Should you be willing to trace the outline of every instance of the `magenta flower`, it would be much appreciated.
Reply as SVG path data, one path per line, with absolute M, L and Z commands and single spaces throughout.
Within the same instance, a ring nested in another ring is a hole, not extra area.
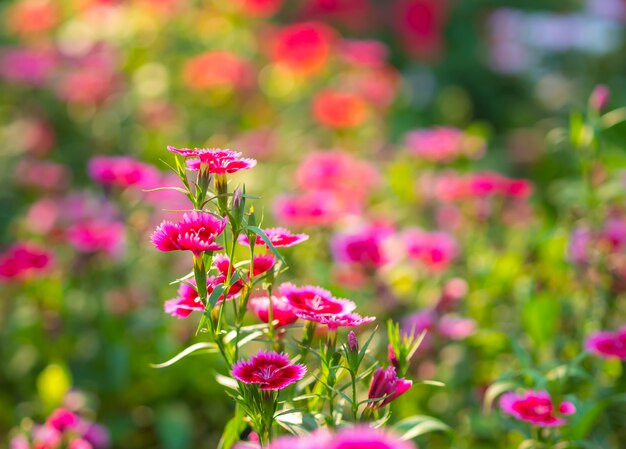
M 449 315 L 443 315 L 438 322 L 438 331 L 442 336 L 450 339 L 451 340 L 462 340 L 474 334 L 477 326 L 475 321 L 471 319 L 457 317 Z
M 0 255 L 0 280 L 23 280 L 35 277 L 49 269 L 53 262 L 53 257 L 51 253 L 36 245 L 31 243 L 17 243 Z
M 274 228 L 267 228 L 263 230 L 274 247 L 290 247 L 308 240 L 309 236 L 303 233 L 295 234 L 284 228 L 278 227 Z M 238 237 L 239 244 L 240 243 L 248 246 L 249 242 L 247 235 L 243 234 Z M 255 245 L 262 245 L 267 246 L 264 240 L 260 236 L 256 236 Z
M 52 413 L 48 418 L 46 424 L 51 427 L 61 432 L 74 428 L 79 424 L 79 420 L 78 416 L 74 413 L 68 410 L 63 408 L 59 408 L 52 412 Z
M 275 439 L 268 447 L 268 449 L 318 449 L 322 447 L 328 449 L 416 449 L 416 446 L 410 441 L 404 441 L 394 434 L 384 429 L 376 429 L 363 425 L 341 429 L 335 434 L 331 434 L 327 429 L 321 429 L 309 434 L 301 436 L 285 436 Z
M 4 50 L 0 54 L 0 77 L 7 81 L 32 86 L 42 86 L 49 80 L 50 76 L 58 64 L 56 55 L 49 51 L 24 48 L 12 48 Z
M 273 319 L 277 321 L 276 328 L 286 326 L 295 322 L 298 317 L 293 313 L 293 309 L 285 297 L 281 296 L 272 296 L 272 303 Z M 261 321 L 267 323 L 269 322 L 269 297 L 264 296 L 250 298 L 248 306 Z
M 421 262 L 424 266 L 433 271 L 441 271 L 446 269 L 457 255 L 457 246 L 453 237 L 444 232 L 427 232 L 417 228 L 405 230 L 403 238 L 409 258 Z
M 193 157 L 187 160 L 187 165 L 190 170 L 197 171 L 203 167 L 207 168 L 209 173 L 221 175 L 234 173 L 243 170 L 252 168 L 257 164 L 255 159 L 241 158 L 241 153 L 225 149 L 209 149 L 197 148 L 193 149 L 184 148 L 178 149 L 168 145 L 167 150 L 185 157 Z
M 519 395 L 512 392 L 505 393 L 500 399 L 500 407 L 502 411 L 514 417 L 519 420 L 527 422 L 539 427 L 553 427 L 566 425 L 567 421 L 559 416 L 555 415 L 555 405 L 547 392 L 543 391 L 528 391 L 523 394 Z M 576 412 L 575 406 L 570 402 L 564 401 L 557 407 L 558 415 L 570 415 Z
M 123 244 L 125 229 L 124 225 L 121 223 L 107 220 L 91 219 L 76 224 L 69 227 L 66 232 L 66 237 L 69 244 L 79 251 L 85 253 L 92 253 L 103 252 L 111 256 L 115 256 L 119 255 L 123 248 Z
M 165 221 L 160 224 L 152 235 L 151 239 L 156 248 L 162 251 L 168 251 L 187 250 L 199 254 L 204 251 L 217 251 L 222 250 L 222 247 L 213 241 L 223 232 L 227 222 L 226 218 L 220 219 L 209 213 L 195 211 L 190 213 L 184 213 L 182 222 L 174 223 Z
M 294 310 L 294 314 L 307 320 L 310 316 L 333 315 L 344 315 L 353 312 L 357 305 L 346 299 L 342 299 L 334 298 L 330 292 L 320 287 L 314 286 L 309 286 L 297 287 L 290 283 L 284 283 L 279 288 L 280 294 L 286 297 L 287 300 Z
M 324 446 L 328 449 L 416 449 L 416 446 L 410 441 L 403 441 L 397 436 L 384 429 L 374 429 L 364 425 L 360 425 L 352 428 L 346 428 L 339 431 L 328 445 Z
M 218 254 L 213 258 L 213 263 L 219 272 L 219 275 L 214 278 L 212 278 L 209 284 L 209 294 L 213 291 L 214 287 L 220 284 L 224 284 L 227 280 L 230 263 L 228 256 L 222 254 Z M 264 255 L 259 255 L 254 257 L 253 272 L 252 276 L 253 278 L 265 273 L 271 269 L 275 263 L 275 257 L 269 253 Z M 244 286 L 244 282 L 240 279 L 231 285 L 228 294 L 228 299 L 239 293 Z M 235 271 L 235 268 L 231 266 L 231 277 Z
M 617 358 L 626 362 L 626 327 L 623 328 L 615 332 L 604 331 L 593 334 L 586 340 L 585 345 L 586 350 L 600 357 L 607 358 Z
M 304 365 L 294 364 L 290 362 L 288 355 L 272 352 L 260 351 L 248 361 L 242 360 L 233 365 L 231 373 L 238 380 L 246 384 L 258 384 L 261 390 L 280 390 L 294 383 L 303 378 L 306 372 L 306 368 Z
M 194 311 L 203 311 L 205 307 L 201 300 L 195 287 L 195 281 L 189 279 L 189 281 L 193 286 L 186 283 L 180 283 L 178 290 L 178 297 L 169 300 L 164 303 L 164 308 L 165 312 L 180 319 L 187 317 Z
M 377 268 L 382 266 L 388 261 L 388 257 L 384 249 L 384 240 L 392 234 L 392 230 L 389 226 L 371 225 L 363 228 L 348 232 L 339 233 L 334 235 L 331 241 L 331 250 L 336 261 L 342 263 L 350 263 L 362 265 L 367 268 Z
M 388 404 L 401 395 L 410 389 L 412 385 L 412 381 L 402 378 L 398 378 L 394 366 L 384 368 L 378 368 L 375 372 L 372 378 L 368 394 L 368 399 L 379 399 L 379 401 L 369 403 L 370 407 L 380 408 Z
M 159 183 L 159 172 L 153 167 L 128 156 L 96 156 L 89 161 L 88 168 L 89 176 L 95 181 L 105 186 L 115 186 L 125 188 L 132 186 L 137 185 L 143 188 L 149 188 L 156 187 Z

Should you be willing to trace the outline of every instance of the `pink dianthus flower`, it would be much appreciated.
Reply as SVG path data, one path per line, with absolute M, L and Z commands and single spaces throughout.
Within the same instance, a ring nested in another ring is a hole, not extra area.
M 281 296 L 272 296 L 272 303 L 273 319 L 277 321 L 276 328 L 286 326 L 295 322 L 298 318 L 294 313 L 292 307 L 285 297 Z M 248 306 L 261 321 L 268 323 L 269 321 L 269 310 L 270 304 L 269 297 L 265 296 L 259 296 L 250 298 Z
M 514 417 L 519 420 L 527 422 L 539 427 L 554 427 L 566 425 L 567 421 L 558 415 L 571 415 L 577 411 L 573 403 L 565 401 L 556 407 L 548 393 L 544 391 L 528 391 L 519 395 L 513 392 L 505 393 L 500 399 L 500 407 L 502 411 Z M 555 415 L 555 407 L 559 413 Z
M 199 254 L 204 251 L 218 251 L 223 248 L 214 241 L 223 231 L 227 222 L 226 218 L 220 219 L 209 213 L 196 211 L 189 213 L 184 213 L 182 222 L 174 223 L 165 221 L 160 224 L 152 235 L 151 239 L 156 248 L 162 251 L 168 251 L 187 250 Z
M 230 174 L 243 170 L 253 168 L 256 164 L 256 160 L 241 157 L 241 153 L 225 149 L 212 149 L 197 148 L 193 149 L 184 148 L 178 149 L 168 145 L 168 150 L 182 156 L 193 158 L 186 161 L 189 169 L 193 171 L 197 171 L 204 167 L 208 168 L 208 172 L 219 175 Z
M 386 368 L 378 368 L 374 373 L 371 382 L 368 394 L 368 399 L 381 399 L 378 401 L 369 403 L 370 407 L 380 408 L 388 404 L 401 395 L 410 389 L 412 385 L 412 381 L 397 377 L 396 369 L 391 366 Z
M 155 187 L 159 181 L 159 173 L 155 168 L 147 164 L 140 162 L 132 157 L 126 156 L 96 156 L 89 161 L 88 168 L 88 173 L 93 180 L 105 186 L 115 186 L 125 188 L 136 185 L 147 188 Z
M 294 383 L 303 378 L 306 372 L 306 368 L 304 365 L 294 364 L 290 362 L 288 355 L 271 352 L 261 351 L 247 361 L 242 360 L 233 365 L 231 373 L 238 380 L 246 384 L 257 384 L 261 390 L 280 390 Z
M 593 334 L 586 340 L 585 345 L 586 350 L 598 356 L 605 358 L 615 358 L 626 361 L 626 327 L 623 328 L 615 332 L 604 331 Z

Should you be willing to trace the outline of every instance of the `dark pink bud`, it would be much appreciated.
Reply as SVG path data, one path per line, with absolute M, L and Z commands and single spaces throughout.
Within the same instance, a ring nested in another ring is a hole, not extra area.
M 380 408 L 388 404 L 395 399 L 406 392 L 412 385 L 412 381 L 397 377 L 395 367 L 391 366 L 387 368 L 378 368 L 373 375 L 368 395 L 369 400 L 379 398 L 380 401 L 371 402 L 369 406 L 373 407 Z
M 394 367 L 397 371 L 399 368 L 399 361 L 394 350 L 393 346 L 390 344 L 388 346 L 388 359 L 389 361 Z
M 592 92 L 589 101 L 590 107 L 594 110 L 598 112 L 602 112 L 608 105 L 610 98 L 610 91 L 606 85 L 601 85 L 596 86 Z
M 358 341 L 356 335 L 354 331 L 350 331 L 348 335 L 348 344 L 350 351 L 357 353 L 359 349 Z

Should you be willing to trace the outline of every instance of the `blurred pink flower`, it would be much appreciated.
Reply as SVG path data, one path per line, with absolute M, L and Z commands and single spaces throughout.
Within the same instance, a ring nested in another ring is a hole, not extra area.
M 626 361 L 626 327 L 623 328 L 615 332 L 604 331 L 593 334 L 586 339 L 585 346 L 586 350 L 598 356 L 606 358 L 615 358 Z
M 187 165 L 190 170 L 197 171 L 206 166 L 209 172 L 220 175 L 228 173 L 231 174 L 243 170 L 253 168 L 256 164 L 256 160 L 252 159 L 242 158 L 240 152 L 232 151 L 228 149 L 210 149 L 196 148 L 192 150 L 187 148 L 178 149 L 168 145 L 167 150 L 185 157 L 192 157 L 192 159 L 187 159 Z
M 53 263 L 53 257 L 50 252 L 33 243 L 19 242 L 8 248 L 5 252 L 0 254 L 0 280 L 24 280 L 33 278 L 39 276 L 51 267 Z
M 401 78 L 397 70 L 389 65 L 383 67 L 347 73 L 342 77 L 342 83 L 347 86 L 350 86 L 350 90 L 359 96 L 371 106 L 370 110 L 380 112 L 391 105 L 400 87 Z
M 69 185 L 71 178 L 71 174 L 66 166 L 54 162 L 42 160 L 28 159 L 25 158 L 20 160 L 15 168 L 14 176 L 17 183 L 26 187 L 33 187 L 49 191 L 57 190 L 62 190 Z
M 368 406 L 374 408 L 380 408 L 385 406 L 410 389 L 412 385 L 412 381 L 402 378 L 398 378 L 394 366 L 384 368 L 379 368 L 375 371 L 370 384 L 368 395 L 368 399 L 379 399 L 379 401 L 369 403 Z
M 258 384 L 261 390 L 280 390 L 294 383 L 303 378 L 306 372 L 306 368 L 304 365 L 294 364 L 290 362 L 288 355 L 272 352 L 260 351 L 248 361 L 242 360 L 233 365 L 231 373 L 238 380 L 246 384 Z
M 187 280 L 189 281 L 180 283 L 178 290 L 178 297 L 168 300 L 164 304 L 164 309 L 166 313 L 180 319 L 187 317 L 194 311 L 203 311 L 205 307 L 198 295 L 194 280 Z
M 31 86 L 42 86 L 49 80 L 52 72 L 57 66 L 58 62 L 55 54 L 50 51 L 37 49 L 21 48 L 9 48 L 3 50 L 0 54 L 0 77 L 9 82 L 20 83 Z
M 570 262 L 577 264 L 584 264 L 588 262 L 589 252 L 589 246 L 592 240 L 592 235 L 590 229 L 579 227 L 572 232 L 568 247 L 568 258 Z
M 93 180 L 107 187 L 112 186 L 123 188 L 134 186 L 148 189 L 158 187 L 160 174 L 153 166 L 143 163 L 130 156 L 95 156 L 88 162 L 88 173 Z
M 393 8 L 393 27 L 408 53 L 420 60 L 430 61 L 438 59 L 444 49 L 443 31 L 448 15 L 448 0 L 395 0 Z
M 123 223 L 113 221 L 94 218 L 77 223 L 68 227 L 66 231 L 67 242 L 80 252 L 89 253 L 103 252 L 111 256 L 118 256 L 124 247 L 122 247 L 125 231 L 125 227 Z
M 543 391 L 527 391 L 521 395 L 511 392 L 505 393 L 500 399 L 500 407 L 502 411 L 514 417 L 519 420 L 527 422 L 539 427 L 554 427 L 566 425 L 567 421 L 558 415 L 570 415 L 576 412 L 575 406 L 570 402 L 564 401 L 557 408 L 559 414 L 555 414 L 555 405 L 547 392 Z
M 600 84 L 595 87 L 592 92 L 589 99 L 589 104 L 592 109 L 597 112 L 603 112 L 606 108 L 610 100 L 610 92 L 609 88 L 605 85 Z
M 277 220 L 282 224 L 295 227 L 307 227 L 327 226 L 336 222 L 340 217 L 344 215 L 345 211 L 339 198 L 331 192 L 325 191 L 314 191 L 298 194 L 287 194 L 278 196 L 275 200 L 274 205 L 274 214 Z
M 346 39 L 341 42 L 339 46 L 339 52 L 341 57 L 347 62 L 356 66 L 371 68 L 378 68 L 384 66 L 388 60 L 389 50 L 385 44 L 376 40 L 356 40 Z
M 326 89 L 317 93 L 313 98 L 312 111 L 314 119 L 320 124 L 334 129 L 351 128 L 359 126 L 363 124 L 369 115 L 369 109 L 367 103 L 358 95 L 343 91 Z
M 68 446 L 68 449 L 92 449 L 93 447 L 90 442 L 84 439 L 80 438 L 76 438 L 76 439 L 71 440 Z
M 62 441 L 63 436 L 62 432 L 52 427 L 45 425 L 34 425 L 32 432 L 33 448 L 49 448 L 53 449 L 59 447 Z
M 273 319 L 278 321 L 275 328 L 286 326 L 295 322 L 298 317 L 293 312 L 293 308 L 284 296 L 272 296 L 272 301 Z M 269 306 L 270 304 L 269 297 L 265 296 L 258 296 L 250 298 L 248 306 L 261 321 L 267 323 L 269 322 Z
M 378 268 L 388 262 L 389 258 L 384 249 L 383 241 L 389 237 L 393 231 L 390 227 L 373 224 L 362 228 L 336 234 L 332 237 L 330 245 L 334 260 L 341 263 L 352 263 L 361 265 L 367 268 Z
M 407 255 L 411 259 L 419 262 L 432 271 L 441 271 L 447 269 L 456 256 L 458 251 L 456 242 L 452 236 L 444 232 L 439 231 L 433 232 L 427 232 L 417 228 L 414 228 L 403 231 L 402 238 L 406 246 Z
M 253 81 L 253 70 L 249 61 L 233 53 L 226 51 L 209 51 L 196 56 L 188 60 L 183 67 L 183 82 L 189 89 L 196 90 L 204 90 L 217 87 L 228 87 L 241 88 L 249 86 Z
M 162 251 L 191 251 L 198 255 L 204 251 L 217 251 L 222 250 L 222 247 L 213 241 L 223 232 L 227 222 L 225 217 L 222 221 L 209 213 L 195 211 L 183 214 L 183 220 L 177 223 L 166 221 L 162 222 L 153 233 L 151 239 L 156 248 Z
M 457 317 L 449 315 L 443 315 L 439 320 L 437 327 L 438 332 L 444 337 L 448 338 L 451 340 L 461 340 L 473 335 L 476 331 L 477 325 L 475 321 L 471 319 Z
M 341 430 L 333 437 L 331 442 L 323 446 L 327 449 L 416 449 L 416 446 L 410 441 L 404 441 L 398 436 L 383 428 L 375 429 L 362 424 L 357 426 L 345 428 Z
M 273 38 L 271 54 L 273 61 L 285 65 L 295 72 L 305 75 L 310 75 L 320 71 L 326 65 L 330 55 L 334 39 L 334 31 L 325 24 L 318 22 L 303 22 L 285 26 L 278 31 Z
M 294 314 L 300 317 L 301 315 L 306 319 L 313 315 L 319 316 L 324 315 L 344 315 L 353 312 L 357 305 L 346 299 L 340 299 L 333 297 L 330 292 L 320 287 L 314 286 L 307 286 L 297 287 L 290 283 L 283 283 L 279 288 L 280 294 L 285 297 L 293 309 Z
M 405 138 L 406 144 L 411 152 L 415 155 L 425 160 L 433 162 L 450 162 L 462 156 L 477 158 L 483 156 L 485 149 L 485 145 L 482 139 L 467 135 L 459 129 L 447 127 L 437 127 L 433 128 L 413 130 L 406 134 Z
M 79 423 L 79 418 L 75 413 L 63 408 L 59 408 L 54 410 L 47 420 L 45 424 L 61 432 L 75 428 Z
M 468 282 L 461 278 L 452 278 L 444 284 L 441 296 L 437 304 L 436 309 L 439 312 L 447 312 L 455 309 L 462 298 L 465 297 L 469 289 Z
M 332 434 L 326 429 L 319 429 L 309 434 L 301 436 L 283 436 L 273 440 L 267 449 L 318 449 L 321 447 L 328 449 L 416 449 L 416 446 L 410 441 L 404 441 L 394 434 L 382 428 L 375 429 L 364 425 L 358 425 L 354 427 L 345 427 L 338 430 L 336 434 Z
M 275 228 L 268 228 L 262 229 L 274 247 L 290 247 L 308 240 L 309 236 L 303 233 L 295 234 L 284 228 L 277 227 Z M 245 245 L 249 245 L 248 235 L 243 234 L 238 237 L 238 242 Z M 255 245 L 260 245 L 267 246 L 264 240 L 260 236 L 256 236 Z
M 114 92 L 117 86 L 117 82 L 116 77 L 112 71 L 107 71 L 97 67 L 81 67 L 65 74 L 59 81 L 57 92 L 59 98 L 69 103 L 82 104 L 101 104 Z

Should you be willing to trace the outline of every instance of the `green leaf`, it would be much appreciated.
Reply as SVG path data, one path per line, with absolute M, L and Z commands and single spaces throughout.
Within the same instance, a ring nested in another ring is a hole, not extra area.
M 218 300 L 222 295 L 224 292 L 224 288 L 223 284 L 219 284 L 214 287 L 214 289 L 208 299 L 208 309 L 205 313 L 205 316 L 211 312 L 215 306 Z
M 561 309 L 559 301 L 555 298 L 545 295 L 531 297 L 523 307 L 522 316 L 524 328 L 538 345 L 544 345 L 552 342 L 556 334 L 559 322 Z
M 484 413 L 488 413 L 491 411 L 493 404 L 498 396 L 508 391 L 515 390 L 518 386 L 516 383 L 509 381 L 498 381 L 489 386 L 486 391 L 484 397 L 484 402 L 483 407 Z
M 187 356 L 193 353 L 201 350 L 205 353 L 214 353 L 218 351 L 217 347 L 214 343 L 206 342 L 201 342 L 190 346 L 172 358 L 163 363 L 157 364 L 149 364 L 153 368 L 162 368 L 170 366 Z
M 263 230 L 256 226 L 247 226 L 246 229 L 253 232 L 261 237 L 261 238 L 277 258 L 279 260 L 285 265 L 287 265 L 286 261 L 276 248 L 271 242 Z
M 451 428 L 446 424 L 439 420 L 428 416 L 418 415 L 404 419 L 393 426 L 394 431 L 400 435 L 402 440 L 410 440 L 427 433 L 438 431 L 447 432 L 451 432 Z
M 239 441 L 240 436 L 246 428 L 247 425 L 244 419 L 245 415 L 241 407 L 237 406 L 235 414 L 226 424 L 220 440 L 217 449 L 230 449 L 235 443 Z

